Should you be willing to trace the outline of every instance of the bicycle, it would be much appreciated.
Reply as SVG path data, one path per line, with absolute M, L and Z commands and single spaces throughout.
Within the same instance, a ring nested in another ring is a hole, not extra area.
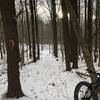
M 88 69 L 87 70 L 89 73 L 93 73 L 96 74 L 97 78 L 96 78 L 96 81 L 94 83 L 90 83 L 85 81 L 82 81 L 78 83 L 77 86 L 75 87 L 75 90 L 74 90 L 74 100 L 99 100 L 98 97 L 96 90 L 98 89 L 98 87 L 100 87 L 100 73 L 96 73 L 91 70 Z M 83 89 L 81 90 L 81 89 Z M 83 88 L 82 88 L 83 87 Z

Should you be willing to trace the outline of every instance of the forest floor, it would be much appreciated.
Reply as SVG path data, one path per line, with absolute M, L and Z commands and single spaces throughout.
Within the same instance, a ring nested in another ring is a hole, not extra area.
M 90 83 L 90 78 L 85 77 L 81 77 L 78 75 L 76 73 L 76 70 L 74 70 L 67 72 L 63 71 L 65 70 L 65 66 L 64 61 L 63 63 L 61 59 L 58 59 L 58 62 L 57 59 L 52 56 L 52 54 L 49 54 L 48 48 L 47 50 L 45 47 L 45 50 L 41 52 L 41 60 L 37 61 L 37 63 L 35 63 L 27 64 L 20 69 L 21 81 L 22 89 L 25 95 L 29 97 L 24 97 L 17 100 L 73 100 L 75 99 L 73 98 L 75 86 L 77 85 L 77 83 L 83 80 L 89 81 Z M 0 94 L 1 96 L 6 92 L 7 88 L 7 81 L 6 60 L 0 60 Z M 79 69 L 77 71 L 80 72 L 85 73 L 86 71 L 86 66 L 84 61 L 81 61 L 79 58 Z M 100 71 L 100 68 L 96 68 L 96 70 Z M 8 99 L 11 100 L 15 100 L 17 99 Z M 98 64 L 95 64 L 95 68 L 97 65 Z M 5 100 L 7 99 L 3 99 L 1 100 Z

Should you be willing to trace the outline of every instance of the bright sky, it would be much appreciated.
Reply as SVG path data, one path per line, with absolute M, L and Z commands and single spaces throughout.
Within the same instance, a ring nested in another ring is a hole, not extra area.
M 49 4 L 50 4 L 50 0 L 38 0 L 39 1 L 38 4 L 38 8 L 37 6 L 38 12 L 39 17 L 43 19 L 44 22 L 48 21 L 49 19 L 50 21 L 50 9 L 47 4 L 46 2 L 47 1 L 48 3 Z M 62 13 L 61 8 L 58 4 L 57 9 L 57 14 L 61 19 L 62 17 Z M 16 4 L 14 5 L 16 5 L 16 9 L 17 13 L 19 12 L 20 2 L 20 0 L 15 0 Z M 21 0 L 23 1 L 25 0 Z M 58 1 L 59 1 L 60 0 L 58 0 Z M 40 3 L 40 1 L 41 1 L 41 2 Z M 23 4 L 24 6 L 24 3 Z M 29 8 L 29 7 L 28 6 L 28 8 Z
M 45 0 L 44 0 L 44 4 L 40 7 L 39 5 L 38 9 L 39 7 L 38 12 L 39 16 L 45 21 L 50 20 L 50 9 L 47 4 Z M 58 4 L 57 9 L 57 14 L 61 19 L 62 17 L 62 13 L 61 8 Z M 47 1 L 48 1 L 49 0 L 47 0 Z
M 41 18 L 45 21 L 50 20 L 50 12 L 45 6 L 41 6 L 40 8 L 39 6 L 38 13 L 38 14 L 40 17 Z
M 38 14 L 41 19 L 43 19 L 44 22 L 48 21 L 48 19 L 49 21 L 51 17 L 50 16 L 50 7 L 49 8 L 48 4 L 50 5 L 50 1 L 52 0 L 38 0 L 38 4 L 36 5 L 38 5 L 37 10 L 38 8 Z M 60 0 L 56 0 L 57 8 L 56 6 L 57 10 L 57 16 L 58 14 L 59 18 L 62 18 L 63 14 L 62 16 L 61 6 L 59 6 L 60 2 Z M 20 0 L 15 0 L 16 2 L 16 8 L 17 12 L 19 12 Z M 83 7 L 84 9 L 84 0 L 81 0 L 81 12 L 83 16 L 84 11 Z M 93 19 L 95 19 L 95 16 L 93 16 Z M 22 0 L 23 2 L 26 0 Z M 23 4 L 24 6 L 24 3 Z M 94 5 L 94 7 L 95 7 L 95 6 Z M 28 8 L 29 8 L 29 7 L 28 6 Z M 48 2 L 48 3 L 47 3 L 47 2 Z

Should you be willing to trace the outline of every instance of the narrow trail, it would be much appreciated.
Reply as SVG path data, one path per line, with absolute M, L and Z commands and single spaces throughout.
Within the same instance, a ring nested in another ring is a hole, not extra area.
M 73 96 L 74 92 L 74 89 L 78 82 L 84 80 L 75 73 L 76 70 L 73 70 L 69 72 L 65 72 L 65 67 L 64 62 L 62 62 L 59 58 L 58 62 L 51 54 L 49 54 L 48 50 L 44 50 L 41 54 L 41 59 L 35 63 L 28 64 L 24 66 L 23 67 L 21 71 L 20 69 L 20 74 L 22 89 L 26 95 L 34 100 L 74 100 Z M 7 88 L 7 76 L 5 72 L 1 77 L 0 75 L 0 95 L 1 95 L 6 92 Z M 78 69 L 81 70 L 83 65 L 79 64 L 81 65 L 81 68 Z M 5 83 L 2 82 L 6 81 L 5 82 Z M 22 100 L 24 100 L 23 98 Z

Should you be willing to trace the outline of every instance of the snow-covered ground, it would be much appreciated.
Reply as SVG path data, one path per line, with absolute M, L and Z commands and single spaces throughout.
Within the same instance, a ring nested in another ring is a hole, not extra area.
M 83 77 L 81 77 L 74 72 L 77 70 L 73 70 L 69 72 L 65 72 L 65 65 L 60 58 L 58 61 L 50 54 L 49 53 L 48 49 L 45 49 L 45 50 L 41 52 L 41 59 L 35 63 L 28 64 L 24 66 L 23 67 L 20 71 L 21 75 L 21 81 L 22 89 L 26 96 L 28 96 L 29 97 L 24 97 L 17 100 L 72 100 L 73 100 L 74 89 L 78 82 L 82 81 L 83 80 L 90 81 L 89 77 L 88 79 Z M 6 92 L 7 88 L 7 83 L 6 66 L 6 62 L 4 61 L 0 61 L 0 94 L 1 96 Z M 86 66 L 84 61 L 79 61 L 79 67 L 78 71 L 85 72 Z M 17 99 L 7 99 L 10 100 L 15 100 Z M 96 63 L 95 66 L 97 66 Z M 3 100 L 5 100 L 4 98 Z

